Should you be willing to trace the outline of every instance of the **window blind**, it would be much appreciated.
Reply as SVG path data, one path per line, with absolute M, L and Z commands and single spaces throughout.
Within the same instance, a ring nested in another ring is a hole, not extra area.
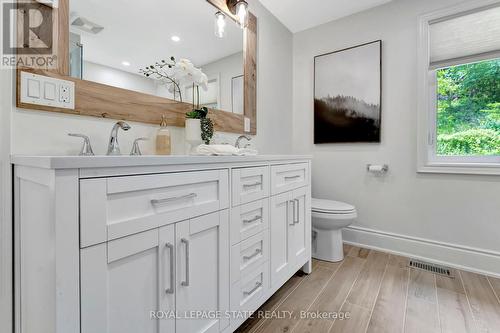
M 434 69 L 449 66 L 470 62 L 484 60 L 490 58 L 500 57 L 500 4 L 496 5 L 438 20 L 430 23 L 430 67 Z

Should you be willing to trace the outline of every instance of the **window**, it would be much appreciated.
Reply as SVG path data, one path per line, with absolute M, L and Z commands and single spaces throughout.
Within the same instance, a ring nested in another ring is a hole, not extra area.
M 426 172 L 500 174 L 500 4 L 496 1 L 483 0 L 475 1 L 442 11 L 423 16 L 420 21 L 419 72 L 419 142 L 418 171 Z

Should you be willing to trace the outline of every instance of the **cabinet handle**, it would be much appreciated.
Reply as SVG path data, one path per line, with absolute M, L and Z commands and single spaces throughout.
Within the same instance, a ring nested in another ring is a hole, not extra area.
M 287 204 L 292 204 L 293 205 L 292 208 L 293 214 L 292 219 L 292 223 L 290 223 L 291 226 L 295 225 L 295 220 L 296 220 L 295 216 L 296 210 L 295 206 L 296 204 L 295 200 L 291 200 L 287 202 L 289 203 Z M 289 206 L 287 205 L 287 211 L 289 211 Z
M 293 180 L 297 179 L 301 177 L 300 175 L 297 175 L 293 176 L 286 176 L 284 177 L 286 182 L 288 180 Z
M 168 243 L 167 242 L 166 247 L 169 251 L 170 255 L 170 287 L 164 291 L 168 294 L 173 294 L 174 292 L 174 281 L 175 277 L 174 266 L 174 246 L 170 243 Z
M 263 216 L 255 216 L 254 218 L 246 220 L 243 220 L 244 225 L 245 224 L 249 224 L 257 221 L 263 218 L 261 217 Z
M 244 188 L 251 187 L 261 186 L 262 184 L 262 182 L 254 182 L 256 183 L 244 184 L 243 185 Z
M 257 282 L 254 288 L 249 291 L 244 291 L 243 295 L 247 296 L 252 294 L 262 286 L 262 282 Z
M 243 259 L 246 260 L 250 260 L 262 253 L 262 250 L 260 249 L 256 249 L 255 253 L 249 256 L 244 256 Z
M 176 201 L 191 199 L 193 199 L 197 197 L 197 194 L 195 193 L 190 193 L 190 194 L 182 196 L 168 198 L 162 199 L 155 199 L 151 200 L 151 204 L 154 205 L 160 205 L 165 204 Z
M 182 240 L 181 238 L 181 243 L 185 244 L 186 254 L 186 259 L 185 263 L 186 265 L 185 272 L 186 274 L 185 281 L 181 282 L 181 285 L 186 287 L 189 286 L 189 277 L 190 273 L 189 266 L 189 242 L 188 240 L 183 238 Z
M 295 221 L 294 219 L 294 224 L 299 224 L 300 220 L 300 203 L 299 199 L 295 199 L 294 202 L 294 210 L 296 207 L 297 212 L 296 216 L 294 211 L 294 213 Z

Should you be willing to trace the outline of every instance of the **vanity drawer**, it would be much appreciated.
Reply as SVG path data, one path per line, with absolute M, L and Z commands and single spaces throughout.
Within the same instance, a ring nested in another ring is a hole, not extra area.
M 231 212 L 231 221 L 230 225 L 231 241 L 231 246 L 260 232 L 269 227 L 269 199 L 263 199 L 258 201 L 246 204 L 233 208 Z
M 233 284 L 231 288 L 231 311 L 239 311 L 243 312 L 256 311 L 262 303 L 262 299 L 266 296 L 269 288 L 269 264 L 266 262 L 260 266 L 241 280 Z M 240 325 L 246 318 L 237 317 L 231 325 L 233 327 Z
M 309 185 L 309 163 L 296 163 L 298 164 L 276 165 L 271 167 L 271 191 L 272 195 L 278 194 Z
M 265 166 L 263 167 L 256 167 L 233 169 L 232 172 L 232 206 L 235 207 L 242 204 L 258 200 L 269 196 L 269 168 Z
M 269 260 L 269 232 L 266 228 L 266 230 L 236 245 L 233 245 L 231 249 L 231 282 L 233 283 L 240 280 L 256 269 L 265 262 Z
M 126 236 L 147 230 L 228 208 L 228 170 L 215 170 L 211 171 L 188 172 L 152 175 L 88 179 L 80 180 L 80 236 L 81 248 Z

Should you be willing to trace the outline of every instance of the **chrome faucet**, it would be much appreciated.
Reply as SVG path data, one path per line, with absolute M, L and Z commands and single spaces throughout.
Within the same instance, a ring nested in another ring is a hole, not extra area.
M 236 139 L 235 147 L 239 149 L 241 149 L 241 142 L 244 138 L 245 139 L 249 142 L 253 139 L 248 136 L 244 135 L 240 135 L 242 136 L 239 136 L 237 140 Z M 244 148 L 248 147 L 251 144 L 247 143 Z
M 121 155 L 121 153 L 120 148 L 118 142 L 118 131 L 120 128 L 127 132 L 131 127 L 126 123 L 122 121 L 118 121 L 113 127 L 111 131 L 108 148 L 107 153 L 107 155 Z

